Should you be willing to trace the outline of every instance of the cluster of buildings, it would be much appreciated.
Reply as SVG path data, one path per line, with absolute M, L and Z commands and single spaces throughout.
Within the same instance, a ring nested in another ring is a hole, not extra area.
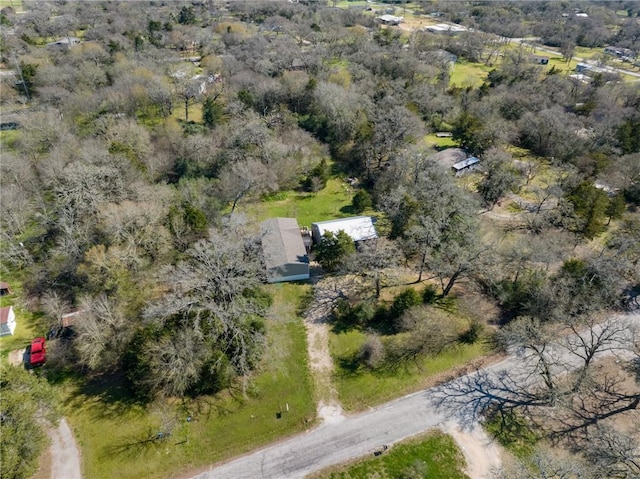
M 336 233 L 343 231 L 357 244 L 376 239 L 378 237 L 375 227 L 375 220 L 368 216 L 356 216 L 345 218 L 311 223 L 311 229 L 300 227 L 296 219 L 280 217 L 271 218 L 261 223 L 261 242 L 268 283 L 273 283 L 306 280 L 310 278 L 310 269 L 309 254 L 313 245 L 319 244 L 326 232 Z M 481 160 L 474 156 L 468 157 L 461 149 L 452 149 L 454 154 L 446 156 L 456 160 L 451 167 L 456 176 L 472 171 L 478 167 Z M 441 132 L 442 135 L 450 136 L 449 132 Z
M 265 221 L 261 224 L 261 240 L 267 275 L 267 283 L 273 283 L 291 281 L 305 280 L 310 278 L 309 253 L 313 244 L 319 244 L 323 236 L 327 232 L 337 233 L 343 231 L 352 238 L 355 243 L 359 243 L 377 238 L 373 218 L 366 216 L 357 216 L 346 218 L 312 223 L 310 232 L 307 228 L 301 228 L 295 218 L 272 218 Z

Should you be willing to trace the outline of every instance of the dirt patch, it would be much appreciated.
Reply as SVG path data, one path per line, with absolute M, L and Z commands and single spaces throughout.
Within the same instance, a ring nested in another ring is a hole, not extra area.
M 480 426 L 476 426 L 469 430 L 465 430 L 456 421 L 447 421 L 439 427 L 443 432 L 453 437 L 464 456 L 466 461 L 465 473 L 472 479 L 488 479 L 493 477 L 492 472 L 496 470 L 501 464 L 501 449 L 499 445 L 487 435 L 487 434 Z
M 337 398 L 337 392 L 332 380 L 334 365 L 329 348 L 329 327 L 328 320 L 331 313 L 331 302 L 323 302 L 316 297 L 308 309 L 305 319 L 305 324 L 307 335 L 309 362 L 318 398 L 317 414 L 324 423 L 333 423 L 341 421 L 344 417 L 342 408 Z
M 26 352 L 26 348 L 21 348 L 21 349 L 10 351 L 8 355 L 8 363 L 14 366 L 19 366 L 23 364 L 24 359 Z

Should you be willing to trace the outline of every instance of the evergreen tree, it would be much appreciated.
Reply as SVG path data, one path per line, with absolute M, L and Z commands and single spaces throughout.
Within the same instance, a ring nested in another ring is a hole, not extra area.
M 320 242 L 316 248 L 316 259 L 323 267 L 329 271 L 335 271 L 347 256 L 355 252 L 355 246 L 352 238 L 341 229 L 336 235 L 329 231 L 325 232 Z

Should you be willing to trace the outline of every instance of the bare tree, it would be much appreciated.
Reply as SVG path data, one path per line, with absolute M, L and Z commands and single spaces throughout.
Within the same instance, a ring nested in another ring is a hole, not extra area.
M 112 371 L 119 366 L 123 354 L 133 334 L 134 324 L 128 320 L 122 307 L 113 300 L 104 295 L 93 297 L 86 296 L 81 299 L 80 306 L 83 312 L 81 320 L 74 326 L 77 334 L 74 341 L 75 348 L 82 364 L 93 370 L 102 371 Z
M 628 364 L 630 351 L 637 340 L 636 332 L 623 320 L 609 320 L 596 324 L 587 322 L 588 327 L 580 329 L 569 324 L 569 334 L 563 337 L 561 324 L 543 324 L 526 319 L 515 321 L 499 335 L 510 351 L 518 352 L 519 361 L 508 368 L 490 372 L 485 371 L 472 374 L 442 387 L 437 401 L 444 407 L 467 403 L 463 410 L 457 411 L 468 419 L 498 413 L 505 424 L 513 411 L 527 417 L 531 425 L 554 438 L 588 435 L 589 430 L 606 419 L 637 409 L 640 404 L 640 393 L 624 385 L 624 374 L 593 369 L 594 357 L 606 357 L 613 354 L 624 364 Z
M 70 311 L 70 304 L 67 300 L 63 298 L 55 291 L 50 291 L 45 293 L 41 300 L 42 308 L 50 321 L 52 326 L 57 327 L 62 327 L 62 316 Z
M 149 304 L 144 313 L 147 323 L 154 325 L 160 336 L 150 341 L 161 343 L 150 347 L 156 352 L 164 344 L 177 342 L 156 357 L 141 351 L 137 360 L 152 371 L 155 378 L 148 384 L 154 393 L 179 396 L 189 389 L 198 388 L 209 391 L 228 384 L 222 379 L 237 375 L 241 378 L 243 393 L 247 390 L 248 376 L 260 356 L 264 338 L 260 319 L 265 315 L 265 305 L 255 291 L 259 282 L 259 263 L 251 241 L 238 229 L 229 224 L 227 230 L 213 233 L 210 240 L 197 242 L 188 252 L 188 259 L 167 271 L 166 277 L 172 278 L 172 291 L 159 301 Z M 186 367 L 187 374 L 182 374 Z
M 250 193 L 262 193 L 275 190 L 277 187 L 277 178 L 273 177 L 270 170 L 261 162 L 250 158 L 249 160 L 239 161 L 225 168 L 220 175 L 220 184 L 223 197 L 232 202 L 231 215 L 235 210 L 239 201 Z

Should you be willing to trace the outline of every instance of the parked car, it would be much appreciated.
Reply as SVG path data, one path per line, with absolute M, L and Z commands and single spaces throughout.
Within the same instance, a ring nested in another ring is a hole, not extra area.
M 43 364 L 46 360 L 46 342 L 44 337 L 39 337 L 32 340 L 30 352 L 30 366 L 38 366 Z

